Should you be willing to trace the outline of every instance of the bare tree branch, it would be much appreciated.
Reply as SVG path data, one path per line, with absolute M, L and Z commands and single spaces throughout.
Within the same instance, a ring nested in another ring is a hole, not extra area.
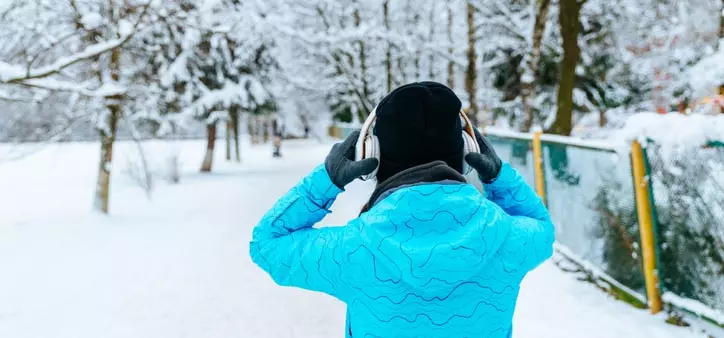
M 72 38 L 72 37 L 77 35 L 80 31 L 73 31 L 73 32 L 57 39 L 57 40 L 53 41 L 42 51 L 33 56 L 29 62 L 26 68 L 26 72 L 29 73 L 32 68 L 32 66 L 42 55 L 55 47 L 68 39 Z
M 121 87 L 107 85 L 96 89 L 90 89 L 85 85 L 72 82 L 43 78 L 31 79 L 15 83 L 16 84 L 27 87 L 47 90 L 57 92 L 66 92 L 77 93 L 85 96 L 94 97 L 104 97 L 109 96 L 122 95 L 126 93 L 125 88 Z
M 120 36 L 119 38 L 96 44 L 87 47 L 82 51 L 58 60 L 50 65 L 37 68 L 27 68 L 17 65 L 10 64 L 0 61 L 0 83 L 28 85 L 29 86 L 50 89 L 47 83 L 37 82 L 28 82 L 31 80 L 43 78 L 59 73 L 64 69 L 77 63 L 85 60 L 94 58 L 121 46 L 130 40 L 139 30 L 140 25 L 151 2 L 148 2 L 143 8 L 142 12 L 134 25 L 132 30 L 126 34 Z M 66 83 L 57 82 L 61 90 L 69 90 L 73 87 L 78 86 L 70 86 Z M 73 91 L 86 95 L 81 88 L 73 88 Z
M 37 101 L 34 98 L 26 96 L 15 95 L 2 91 L 0 91 L 0 101 L 13 102 L 33 102 Z

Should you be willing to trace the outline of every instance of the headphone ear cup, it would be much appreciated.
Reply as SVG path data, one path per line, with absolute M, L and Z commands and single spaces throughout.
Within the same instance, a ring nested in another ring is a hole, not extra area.
M 464 158 L 467 154 L 472 153 L 480 152 L 479 147 L 476 140 L 471 136 L 467 132 L 463 131 L 462 135 L 464 143 L 463 159 L 463 163 L 462 167 L 463 171 L 463 175 L 466 175 L 472 172 L 473 168 L 469 166 L 467 162 Z
M 369 135 L 365 138 L 364 145 L 364 154 L 362 159 L 375 158 L 378 160 L 378 164 L 374 171 L 368 175 L 364 175 L 360 178 L 363 180 L 367 180 L 375 178 L 379 168 L 380 155 L 380 151 L 378 138 L 374 135 Z

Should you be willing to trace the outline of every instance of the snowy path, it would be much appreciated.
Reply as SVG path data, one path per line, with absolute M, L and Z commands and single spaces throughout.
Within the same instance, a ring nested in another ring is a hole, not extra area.
M 344 305 L 325 295 L 277 286 L 249 260 L 247 246 L 253 225 L 274 201 L 323 158 L 329 146 L 299 142 L 286 145 L 283 161 L 272 160 L 267 147 L 244 148 L 245 164 L 235 165 L 218 160 L 216 174 L 205 176 L 194 173 L 204 145 L 197 142 L 185 142 L 182 153 L 185 175 L 180 185 L 172 186 L 160 181 L 151 202 L 121 174 L 113 181 L 112 217 L 89 214 L 96 156 L 96 144 L 75 144 L 52 147 L 21 161 L 0 164 L 0 338 L 78 338 L 251 337 L 255 338 L 304 337 L 342 337 L 344 323 Z M 663 320 L 613 300 L 589 285 L 578 282 L 548 262 L 525 279 L 515 318 L 515 338 L 617 337 L 700 337 L 689 330 L 666 325 Z M 369 185 L 355 184 L 337 200 L 333 214 L 324 221 L 328 224 L 339 224 L 357 213 L 370 189 Z M 152 161 L 161 163 L 165 144 L 149 144 Z M 117 153 L 120 164 L 113 169 L 119 173 L 123 170 L 124 156 L 133 146 L 121 143 Z

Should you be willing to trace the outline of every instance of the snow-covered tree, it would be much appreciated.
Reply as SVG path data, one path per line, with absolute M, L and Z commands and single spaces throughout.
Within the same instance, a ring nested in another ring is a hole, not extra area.
M 79 105 L 76 109 L 88 112 L 96 122 L 101 141 L 101 152 L 96 190 L 95 208 L 107 214 L 109 207 L 110 173 L 112 161 L 113 145 L 117 132 L 118 122 L 126 112 L 124 103 L 128 98 L 130 82 L 123 67 L 125 61 L 131 60 L 125 48 L 138 32 L 144 28 L 151 3 L 146 0 L 132 1 L 97 1 L 71 0 L 67 2 L 45 0 L 32 2 L 13 1 L 4 14 L 4 24 L 13 29 L 2 39 L 9 42 L 3 52 L 8 57 L 6 61 L 0 61 L 0 91 L 14 93 L 20 88 L 24 89 L 25 95 L 47 95 L 54 92 L 65 92 L 73 94 L 68 98 Z M 83 100 L 77 103 L 78 96 L 82 96 Z
M 276 26 L 280 37 L 279 50 L 280 77 L 305 91 L 318 93 L 326 97 L 327 107 L 339 121 L 358 121 L 365 118 L 379 100 L 392 89 L 406 83 L 422 80 L 433 80 L 447 82 L 460 72 L 465 65 L 462 58 L 465 47 L 457 43 L 466 39 L 456 33 L 463 32 L 464 22 L 457 17 L 464 5 L 463 1 L 451 1 L 447 3 L 381 0 L 360 1 L 356 0 L 335 1 L 321 0 L 311 1 L 283 0 L 284 7 L 290 12 L 278 13 Z
M 562 134 L 581 132 L 573 127 L 618 124 L 616 116 L 664 105 L 665 110 L 712 93 L 720 83 L 718 60 L 722 52 L 717 43 L 723 30 L 721 0 L 645 0 L 634 2 L 622 0 L 453 0 L 444 2 L 403 0 L 102 0 L 11 0 L 0 3 L 0 100 L 9 104 L 0 109 L 0 137 L 13 140 L 55 140 L 78 133 L 87 124 L 95 124 L 102 151 L 98 183 L 98 209 L 106 211 L 113 143 L 122 128 L 138 128 L 150 135 L 163 135 L 191 128 L 201 120 L 209 140 L 202 170 L 210 171 L 219 120 L 226 122 L 228 132 L 238 146 L 240 120 L 247 113 L 253 121 L 269 120 L 271 114 L 281 114 L 301 131 L 328 120 L 360 123 L 387 92 L 412 81 L 430 80 L 446 83 L 458 93 L 473 121 L 527 130 L 534 124 Z
M 535 85 L 538 67 L 541 57 L 542 41 L 544 36 L 551 0 L 537 0 L 535 3 L 535 16 L 532 33 L 531 33 L 527 51 L 521 62 L 523 70 L 521 76 L 521 100 L 525 114 L 525 118 L 521 127 L 522 130 L 529 131 L 534 121 L 534 114 L 533 102 L 535 99 Z
M 685 2 L 669 0 L 643 0 L 620 7 L 622 15 L 613 22 L 620 54 L 629 59 L 632 71 L 648 80 L 646 84 L 652 95 L 647 109 L 665 112 L 674 109 L 699 95 L 695 95 L 688 84 L 693 78 L 702 77 L 701 73 L 689 71 L 699 60 L 714 53 L 717 45 L 721 11 L 723 6 L 721 0 L 694 0 Z
M 555 88 L 556 58 L 560 49 L 556 26 L 558 9 L 557 2 L 549 3 L 545 1 L 514 1 L 498 0 L 496 1 L 471 1 L 479 14 L 476 19 L 478 44 L 481 51 L 480 71 L 481 75 L 479 94 L 481 104 L 493 113 L 490 123 L 504 124 L 525 130 L 535 123 L 540 123 L 540 116 L 545 114 L 556 103 L 551 91 Z
M 152 69 L 147 70 L 159 79 L 155 85 L 162 94 L 157 97 L 159 118 L 163 127 L 181 126 L 193 119 L 201 120 L 206 124 L 207 136 L 207 152 L 200 170 L 207 172 L 211 170 L 218 121 L 227 120 L 231 122 L 231 133 L 235 135 L 238 155 L 238 126 L 241 112 L 252 110 L 272 99 L 263 84 L 266 70 L 273 64 L 268 52 L 272 42 L 263 33 L 263 9 L 257 3 L 234 1 L 184 1 L 166 4 L 165 13 L 183 12 L 183 19 L 159 24 L 143 38 L 148 48 L 158 48 L 161 52 L 151 56 Z

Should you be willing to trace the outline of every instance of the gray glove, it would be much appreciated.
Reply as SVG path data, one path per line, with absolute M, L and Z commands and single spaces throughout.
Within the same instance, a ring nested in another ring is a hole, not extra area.
M 359 129 L 350 134 L 343 142 L 335 144 L 326 158 L 325 163 L 325 167 L 332 181 L 338 188 L 342 189 L 348 184 L 360 177 L 371 173 L 377 168 L 379 161 L 375 158 L 370 158 L 359 161 L 355 161 L 355 146 L 360 134 Z
M 465 161 L 473 168 L 477 171 L 482 183 L 489 184 L 496 180 L 502 168 L 502 162 L 496 153 L 493 147 L 485 137 L 481 135 L 477 128 L 473 128 L 475 133 L 476 139 L 480 149 L 480 153 L 470 153 L 465 156 Z

